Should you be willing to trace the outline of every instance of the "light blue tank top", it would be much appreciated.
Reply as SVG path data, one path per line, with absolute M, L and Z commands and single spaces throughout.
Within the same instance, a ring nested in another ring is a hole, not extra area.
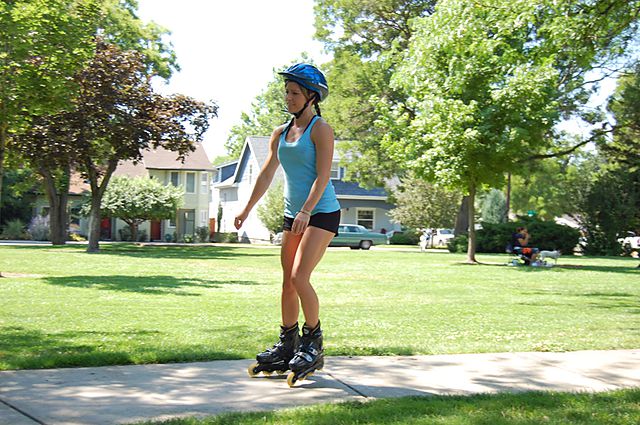
M 284 196 L 285 210 L 283 215 L 294 218 L 306 202 L 312 186 L 317 177 L 316 166 L 316 148 L 311 139 L 311 131 L 319 116 L 314 116 L 302 135 L 298 140 L 291 142 L 286 142 L 286 135 L 288 128 L 280 134 L 278 149 L 278 157 L 283 168 L 285 177 Z M 340 210 L 340 205 L 336 197 L 333 183 L 329 181 L 321 198 L 311 213 L 328 213 Z

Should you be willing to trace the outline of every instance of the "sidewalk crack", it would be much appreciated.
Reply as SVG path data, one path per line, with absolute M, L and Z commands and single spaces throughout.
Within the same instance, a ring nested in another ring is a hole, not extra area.
M 347 383 L 336 377 L 330 373 L 326 372 L 326 374 L 341 384 L 345 386 L 354 392 L 358 395 L 366 399 L 370 398 L 365 394 L 353 386 Z
M 9 402 L 6 401 L 0 398 L 0 402 L 13 410 L 26 417 L 30 419 L 40 425 L 47 425 L 46 423 L 36 418 L 30 414 L 15 406 Z

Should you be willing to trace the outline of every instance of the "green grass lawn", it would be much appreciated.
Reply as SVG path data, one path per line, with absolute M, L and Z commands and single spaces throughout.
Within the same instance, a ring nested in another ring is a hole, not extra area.
M 269 412 L 228 414 L 202 419 L 187 418 L 156 422 L 147 422 L 144 424 L 183 425 L 251 425 L 258 424 L 281 425 L 293 424 L 320 425 L 384 424 L 391 425 L 537 425 L 543 424 L 558 425 L 637 425 L 640 421 L 640 389 L 631 389 L 597 394 L 545 393 L 530 392 L 526 393 L 493 395 L 413 397 L 376 400 L 364 403 L 354 402 L 331 404 Z
M 0 270 L 6 277 L 0 279 L 0 369 L 40 368 L 250 358 L 276 341 L 279 322 L 279 294 L 281 281 L 278 249 L 235 246 L 205 246 L 156 247 L 116 244 L 103 246 L 101 254 L 86 254 L 83 246 L 0 246 Z M 465 256 L 443 252 L 420 253 L 416 246 L 414 251 L 332 249 L 328 251 L 313 277 L 321 302 L 321 313 L 328 355 L 390 355 L 639 348 L 640 344 L 640 269 L 635 268 L 639 260 L 624 258 L 561 257 L 558 268 L 544 269 L 506 266 L 507 255 L 478 255 L 481 265 L 464 265 Z

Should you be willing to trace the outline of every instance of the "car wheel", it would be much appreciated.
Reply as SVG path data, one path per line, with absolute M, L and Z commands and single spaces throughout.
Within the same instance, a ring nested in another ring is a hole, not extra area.
M 360 242 L 360 248 L 364 250 L 369 250 L 372 245 L 372 242 L 368 240 L 364 240 Z

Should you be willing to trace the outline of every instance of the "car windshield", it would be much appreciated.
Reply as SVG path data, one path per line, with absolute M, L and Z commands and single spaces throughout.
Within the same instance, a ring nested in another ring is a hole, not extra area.
M 452 230 L 448 229 L 441 229 L 440 232 L 442 234 L 452 234 Z

